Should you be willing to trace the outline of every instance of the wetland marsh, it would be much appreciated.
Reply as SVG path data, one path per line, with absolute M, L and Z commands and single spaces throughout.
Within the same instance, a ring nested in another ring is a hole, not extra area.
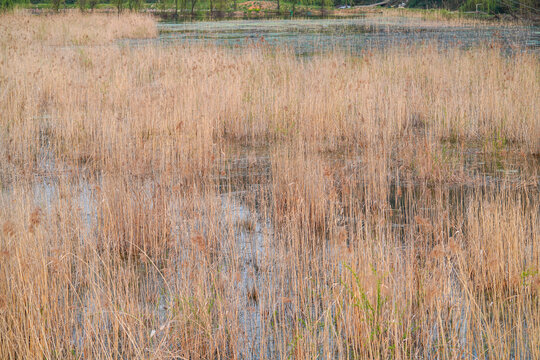
M 109 16 L 101 14 L 35 16 L 18 13 L 0 16 L 0 358 L 151 359 L 333 359 L 404 358 L 540 359 L 540 247 L 540 66 L 537 28 L 380 18 L 376 19 L 238 21 L 165 24 L 142 15 Z

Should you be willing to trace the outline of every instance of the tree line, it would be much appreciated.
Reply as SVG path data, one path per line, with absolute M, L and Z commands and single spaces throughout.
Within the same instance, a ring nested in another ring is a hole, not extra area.
M 228 11 L 234 11 L 238 9 L 241 0 L 0 0 L 0 10 L 8 10 L 17 5 L 24 6 L 35 6 L 46 7 L 56 10 L 66 7 L 78 7 L 83 11 L 91 11 L 100 5 L 113 5 L 119 13 L 126 10 L 138 11 L 144 8 L 151 7 L 162 10 L 168 10 L 173 9 L 176 14 L 189 14 L 193 17 L 197 11 L 209 11 L 211 16 Z M 464 11 L 471 11 L 489 14 L 499 14 L 504 13 L 540 16 L 540 0 L 403 0 L 403 4 L 411 8 L 459 10 Z M 297 5 L 321 8 L 344 5 L 350 6 L 370 4 L 378 0 L 272 0 L 276 2 L 278 13 L 286 3 L 288 8 L 294 10 Z M 395 0 L 391 3 L 399 3 L 399 0 Z

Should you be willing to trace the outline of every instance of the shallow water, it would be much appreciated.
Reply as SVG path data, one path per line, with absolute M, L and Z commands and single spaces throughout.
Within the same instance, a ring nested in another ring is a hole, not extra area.
M 267 358 L 277 358 L 277 351 L 272 345 L 274 332 L 269 331 L 262 314 L 269 308 L 287 319 L 293 319 L 292 304 L 278 302 L 272 305 L 264 302 L 265 296 L 281 294 L 276 272 L 282 259 L 278 258 L 273 248 L 274 228 L 271 215 L 260 213 L 256 202 L 248 201 L 250 197 L 257 199 L 272 196 L 272 181 L 277 175 L 272 167 L 271 150 L 241 148 L 231 153 L 229 158 L 223 160 L 211 183 L 216 187 L 216 215 L 210 218 L 203 214 L 186 225 L 178 205 L 181 201 L 171 195 L 167 214 L 172 219 L 171 230 L 179 247 L 187 246 L 185 239 L 195 228 L 203 232 L 212 220 L 219 219 L 216 228 L 222 230 L 222 255 L 217 264 L 225 275 L 237 274 L 238 280 L 233 289 L 224 293 L 226 300 L 237 317 L 242 336 L 236 340 L 239 351 L 236 356 L 242 359 L 258 359 L 264 348 Z M 538 195 L 538 187 L 527 190 L 513 184 L 529 176 L 539 185 L 537 158 L 506 157 L 504 162 L 471 150 L 467 162 L 467 173 L 482 182 L 473 181 L 455 185 L 430 186 L 392 182 L 389 186 L 388 196 L 385 206 L 381 207 L 386 226 L 391 227 L 394 235 L 402 237 L 405 244 L 408 228 L 417 226 L 411 213 L 439 214 L 442 207 L 452 213 L 466 213 L 466 206 L 482 192 L 495 192 L 499 189 L 509 187 L 524 198 L 530 197 L 532 202 Z M 104 186 L 102 176 L 73 178 L 68 189 L 63 189 L 60 179 L 62 171 L 49 161 L 43 161 L 44 176 L 36 176 L 32 188 L 33 200 L 46 212 L 51 212 L 65 192 L 71 196 L 69 202 L 78 206 L 82 234 L 92 234 L 99 226 L 100 211 L 98 204 L 100 200 L 99 188 Z M 177 296 L 168 290 L 162 275 L 150 268 L 147 276 L 140 276 L 140 301 L 165 329 L 174 317 L 171 307 Z M 467 308 L 466 296 L 457 281 L 445 296 L 462 315 L 456 325 L 460 346 L 466 348 L 467 344 L 466 329 L 471 310 Z M 362 181 L 361 173 L 364 166 L 358 157 L 342 154 L 332 154 L 319 159 L 343 171 L 357 181 Z M 82 347 L 83 339 L 88 336 L 83 325 L 92 321 L 92 316 L 100 307 L 90 296 L 82 300 L 77 311 L 80 334 L 73 330 L 72 339 L 74 347 Z M 134 192 L 146 199 L 152 199 L 152 190 L 161 179 L 150 175 L 147 179 L 134 183 Z M 182 272 L 184 259 L 190 256 L 188 246 L 178 251 L 179 257 L 171 260 L 174 268 Z M 344 214 L 339 225 L 351 228 L 367 226 L 354 221 L 364 221 Z M 161 294 L 157 305 L 144 302 L 144 294 L 148 291 Z M 328 243 L 327 250 L 329 255 L 338 260 L 342 250 L 336 245 Z M 183 283 L 184 275 L 179 272 L 168 275 L 173 284 Z M 440 334 L 435 323 L 430 331 L 434 347 Z M 0 198 L 7 202 L 17 195 L 6 189 Z M 110 327 L 108 315 L 102 315 L 102 322 L 94 326 Z M 373 205 L 359 198 L 353 201 L 361 208 Z M 261 300 L 254 300 L 250 294 L 253 289 L 258 289 Z M 180 180 L 173 176 L 168 187 Z M 158 339 L 164 335 L 156 325 Z M 339 264 L 339 273 L 348 271 Z
M 237 20 L 233 21 L 211 21 L 157 24 L 161 34 L 157 41 L 167 43 L 185 42 L 203 44 L 215 44 L 241 48 L 256 43 L 264 43 L 273 47 L 290 49 L 299 55 L 308 55 L 332 49 L 339 49 L 349 52 L 356 53 L 366 50 L 391 46 L 410 46 L 428 43 L 434 43 L 441 48 L 456 46 L 466 48 L 484 43 L 498 43 L 507 51 L 525 50 L 537 52 L 540 48 L 540 27 L 534 26 L 456 25 L 414 18 L 394 17 L 366 17 L 350 19 Z
M 508 48 L 538 51 L 540 46 L 540 32 L 538 28 L 508 27 L 441 26 L 432 22 L 399 18 L 364 18 L 331 20 L 276 20 L 205 22 L 174 24 L 164 23 L 158 25 L 161 31 L 159 39 L 128 41 L 134 44 L 159 41 L 165 45 L 169 43 L 184 42 L 244 47 L 263 42 L 275 47 L 290 47 L 296 54 L 307 55 L 338 47 L 353 52 L 397 44 L 407 46 L 433 41 L 439 46 L 458 46 L 467 47 L 495 40 Z M 262 192 L 271 198 L 274 173 L 271 161 L 272 149 L 257 150 L 244 148 L 232 152 L 230 158 L 223 160 L 211 183 L 217 187 L 218 217 L 224 224 L 215 226 L 219 229 L 231 228 L 232 233 L 222 233 L 223 238 L 236 240 L 229 245 L 236 250 L 225 249 L 223 269 L 226 273 L 233 264 L 239 264 L 239 280 L 228 300 L 236 313 L 244 338 L 238 339 L 240 351 L 238 358 L 258 358 L 264 346 L 263 340 L 271 344 L 272 339 L 262 338 L 263 324 L 261 313 L 265 306 L 250 298 L 251 289 L 256 288 L 269 294 L 280 294 L 273 276 L 280 259 L 275 259 L 271 243 L 273 228 L 271 216 L 259 212 L 255 203 L 245 200 L 252 194 Z M 439 187 L 431 187 L 424 184 L 390 181 L 386 207 L 380 206 L 385 215 L 386 225 L 393 228 L 396 235 L 404 236 L 408 227 L 415 226 L 413 213 L 437 214 L 436 203 L 442 199 L 443 206 L 451 212 L 464 213 L 468 202 L 480 193 L 509 187 L 524 197 L 538 198 L 540 158 L 515 155 L 487 155 L 480 149 L 469 148 L 465 153 L 462 168 L 466 177 L 461 184 L 444 184 Z M 71 194 L 70 202 L 77 205 L 83 230 L 90 234 L 99 226 L 99 187 L 103 186 L 100 175 L 89 178 L 80 177 L 66 193 Z M 63 196 L 59 179 L 64 173 L 45 151 L 39 167 L 40 174 L 31 185 L 35 204 L 52 213 L 52 206 Z M 172 313 L 166 306 L 174 302 L 174 294 L 168 292 L 158 275 L 142 279 L 141 288 L 153 290 L 163 294 L 157 307 L 153 308 L 160 323 L 168 324 Z M 357 154 L 334 153 L 320 159 L 358 180 L 365 165 Z M 190 226 L 185 226 L 172 196 L 168 216 L 172 218 L 171 228 L 177 242 L 182 245 L 181 236 L 188 237 L 186 229 L 204 229 L 208 219 L 203 215 Z M 467 308 L 465 298 L 457 283 L 450 291 L 453 303 L 462 313 L 460 321 L 456 326 L 459 330 L 461 346 L 466 347 Z M 161 181 L 158 177 L 150 177 L 136 191 L 151 199 L 151 189 Z M 95 312 L 96 304 L 82 302 L 79 320 L 82 324 L 84 314 Z M 345 215 L 339 219 L 341 225 L 355 227 L 354 220 Z M 6 202 L 15 197 L 9 187 L 0 193 Z M 523 189 L 520 184 L 525 178 L 530 180 L 533 189 Z M 266 345 L 267 358 L 276 358 L 272 346 Z M 360 208 L 379 205 L 356 199 Z M 289 304 L 276 305 L 276 311 L 287 312 Z M 74 345 L 78 344 L 84 335 L 73 333 Z M 438 336 L 435 324 L 430 332 L 435 342 Z M 339 249 L 330 249 L 329 254 L 339 257 Z M 181 270 L 183 257 L 173 260 Z M 171 274 L 172 278 L 182 278 L 182 274 Z

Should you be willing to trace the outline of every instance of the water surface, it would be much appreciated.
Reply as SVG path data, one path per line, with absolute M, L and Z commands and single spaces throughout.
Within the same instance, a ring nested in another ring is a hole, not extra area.
M 160 34 L 158 41 L 165 43 L 189 43 L 222 45 L 234 47 L 242 47 L 262 43 L 279 48 L 289 48 L 299 55 L 308 55 L 333 49 L 339 49 L 355 53 L 366 50 L 391 46 L 412 46 L 427 43 L 434 43 L 443 48 L 455 46 L 466 48 L 481 44 L 501 44 L 504 49 L 510 51 L 523 50 L 536 52 L 540 47 L 540 26 L 467 25 L 431 21 L 414 18 L 394 17 L 363 17 L 365 18 L 331 19 L 252 20 L 212 21 L 173 23 L 158 23 Z

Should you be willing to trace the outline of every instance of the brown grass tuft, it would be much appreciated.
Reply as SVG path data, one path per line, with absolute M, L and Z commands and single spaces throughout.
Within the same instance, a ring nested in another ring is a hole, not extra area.
M 14 223 L 8 220 L 9 221 L 5 221 L 2 226 L 2 230 L 3 234 L 7 237 L 11 237 L 15 235 L 16 233 L 16 227 Z

